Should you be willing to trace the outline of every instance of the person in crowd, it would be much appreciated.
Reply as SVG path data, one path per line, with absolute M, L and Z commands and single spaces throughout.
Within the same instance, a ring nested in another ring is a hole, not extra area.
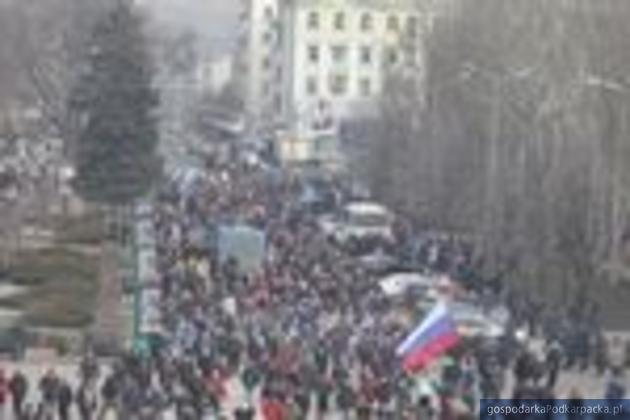
M 254 420 L 255 415 L 255 411 L 253 407 L 251 405 L 247 404 L 243 404 L 239 406 L 234 410 L 234 419 L 237 420 Z
M 253 394 L 255 390 L 259 385 L 261 381 L 261 372 L 252 364 L 251 364 L 243 369 L 241 376 L 241 382 L 246 392 L 246 396 L 247 400 L 251 403 Z
M 630 340 L 625 340 L 624 345 L 623 365 L 624 369 L 630 368 Z
M 77 392 L 77 404 L 80 417 L 81 420 L 93 420 L 98 406 L 96 388 L 96 384 L 91 381 L 81 383 Z
M 624 383 L 624 377 L 622 369 L 616 366 L 611 372 L 611 376 L 606 384 L 606 388 L 604 394 L 604 399 L 615 400 L 619 400 L 625 398 L 626 393 L 626 389 Z
M 264 395 L 261 405 L 264 420 L 288 420 L 288 415 L 287 408 L 283 401 L 281 396 L 269 392 Z
M 104 420 L 109 412 L 117 413 L 119 391 L 118 376 L 116 372 L 108 374 L 102 385 L 100 391 L 102 404 L 99 410 L 98 420 Z
M 435 411 L 432 406 L 430 396 L 421 396 L 418 401 L 417 406 L 415 412 L 416 416 L 414 417 L 420 420 L 433 420 L 435 417 Z
M 82 380 L 86 382 L 93 381 L 97 381 L 100 373 L 100 368 L 97 360 L 94 353 L 91 348 L 88 348 L 81 362 L 80 367 L 80 372 Z
M 353 409 L 355 405 L 355 395 L 353 390 L 351 384 L 348 383 L 348 379 L 337 383 L 337 405 L 343 417 L 343 420 L 347 420 L 350 418 L 350 414 Z
M 607 341 L 604 335 L 600 333 L 595 334 L 594 355 L 595 359 L 594 362 L 598 375 L 603 376 L 609 367 L 611 362 L 610 359 L 609 346 Z
M 8 386 L 12 399 L 12 410 L 14 418 L 19 419 L 22 417 L 22 411 L 24 403 L 28 390 L 28 381 L 26 377 L 20 370 L 16 370 L 13 375 L 9 381 Z
M 0 368 L 0 420 L 4 420 L 4 415 L 10 390 L 4 369 Z
M 225 383 L 225 377 L 220 368 L 216 367 L 210 370 L 207 375 L 206 381 L 207 393 L 210 399 L 210 403 L 213 411 L 216 414 L 220 413 L 222 408 L 222 404 L 227 395 Z
M 57 398 L 58 416 L 59 420 L 70 420 L 70 410 L 73 400 L 73 392 L 71 387 L 69 383 L 65 380 L 61 380 L 60 383 Z
M 39 383 L 39 389 L 41 396 L 41 410 L 43 418 L 52 419 L 55 417 L 57 410 L 57 404 L 59 396 L 59 391 L 61 383 L 60 379 L 54 369 L 49 369 L 41 379 Z
M 82 420 L 103 420 L 112 410 L 121 418 L 159 420 L 169 408 L 180 420 L 202 419 L 209 404 L 215 417 L 223 415 L 228 406 L 228 379 L 239 379 L 246 396 L 229 415 L 237 420 L 252 419 L 259 410 L 265 420 L 305 419 L 314 414 L 321 419 L 340 412 L 344 418 L 429 420 L 459 418 L 463 400 L 469 413 L 479 396 L 495 398 L 510 390 L 515 397 L 539 397 L 556 384 L 565 360 L 578 365 L 596 355 L 591 351 L 588 334 L 596 323 L 587 317 L 553 315 L 554 322 L 545 322 L 543 303 L 514 293 L 501 280 L 487 279 L 481 274 L 483 256 L 477 256 L 463 240 L 445 235 L 417 234 L 407 222 L 396 227 L 399 242 L 360 237 L 344 244 L 329 239 L 319 226 L 318 217 L 299 203 L 305 181 L 296 176 L 278 179 L 251 165 L 211 163 L 193 182 L 166 184 L 158 194 L 151 219 L 155 237 L 156 269 L 163 332 L 160 345 L 143 358 L 130 354 L 121 355 L 101 381 L 98 360 L 88 351 L 80 367 L 82 381 L 75 398 Z M 414 297 L 401 303 L 386 294 L 379 285 L 380 276 L 360 263 L 360 257 L 376 251 L 385 255 L 404 256 L 407 265 L 451 276 L 461 289 L 477 299 L 484 308 L 500 301 L 511 311 L 504 335 L 493 342 L 467 340 L 449 368 L 434 376 L 444 390 L 439 396 L 417 396 L 412 380 L 402 372 L 394 349 L 412 325 L 403 318 L 420 316 Z M 237 258 L 223 255 L 217 244 L 221 225 L 245 223 L 265 233 L 265 251 L 257 269 L 249 269 Z M 61 415 L 66 383 L 48 372 L 39 383 L 43 410 Z M 526 325 L 538 338 L 553 343 L 539 361 L 516 337 L 515 332 Z M 28 386 L 15 374 L 9 383 L 16 415 L 20 414 Z M 515 389 L 505 390 L 505 376 L 511 368 L 516 378 Z M 338 202 L 349 194 L 333 183 Z
M 562 352 L 561 351 L 560 345 L 557 341 L 553 341 L 549 347 L 546 354 L 545 367 L 548 374 L 546 384 L 547 388 L 554 389 L 556 385 L 561 365 Z
M 29 403 L 25 403 L 23 407 L 21 407 L 21 411 L 20 415 L 15 417 L 16 419 L 17 420 L 37 420 L 37 414 L 36 410 L 33 405 L 34 404 Z

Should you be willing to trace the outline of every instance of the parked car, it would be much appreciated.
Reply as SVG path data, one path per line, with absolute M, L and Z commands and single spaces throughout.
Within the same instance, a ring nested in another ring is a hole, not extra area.
M 418 273 L 396 273 L 387 276 L 380 281 L 379 284 L 383 292 L 387 295 L 392 296 L 405 294 L 409 288 L 420 288 L 426 291 L 427 294 L 434 293 L 437 285 L 437 281 L 435 277 Z
M 428 312 L 439 302 L 444 300 L 444 296 L 440 292 L 438 285 L 439 279 L 435 276 L 412 272 L 399 272 L 387 276 L 380 280 L 379 285 L 383 293 L 395 301 L 411 301 L 416 309 L 424 313 Z
M 477 337 L 494 338 L 502 336 L 505 332 L 505 326 L 501 319 L 495 316 L 490 316 L 480 308 L 467 302 L 452 302 L 450 306 L 453 318 L 458 327 L 458 331 L 464 336 L 471 337 Z
M 336 214 L 323 216 L 320 220 L 320 227 L 324 233 L 330 236 L 340 243 L 344 243 L 354 239 L 380 238 L 389 241 L 393 240 L 393 231 L 392 226 L 393 220 L 393 216 L 387 208 L 375 202 L 352 202 L 343 207 L 342 211 Z
M 375 251 L 366 255 L 360 256 L 358 261 L 364 269 L 371 273 L 384 275 L 396 271 L 407 271 L 405 270 L 396 270 L 400 265 L 395 257 L 385 253 L 380 247 Z

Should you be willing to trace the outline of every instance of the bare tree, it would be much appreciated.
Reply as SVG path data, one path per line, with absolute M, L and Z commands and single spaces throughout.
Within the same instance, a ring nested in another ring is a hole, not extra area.
M 455 0 L 432 21 L 431 30 L 425 37 L 425 70 L 422 87 L 401 79 L 385 91 L 377 135 L 372 142 L 373 165 L 367 171 L 383 198 L 416 218 L 420 226 L 471 233 L 481 240 L 487 274 L 508 273 L 528 286 L 547 290 L 565 288 L 582 289 L 604 273 L 613 280 L 623 274 L 623 248 L 628 232 L 629 151 L 630 55 L 626 42 L 630 39 L 630 4 L 608 0 L 595 3 L 583 0 L 549 2 L 544 0 Z M 403 202 L 395 197 L 411 196 Z
M 0 34 L 3 40 L 3 47 L 0 51 L 9 52 L 6 60 L 3 59 L 0 74 L 9 74 L 4 84 L 1 75 L 0 80 L 4 87 L 12 86 L 13 94 L 5 96 L 6 100 L 14 103 L 19 102 L 38 109 L 43 118 L 45 129 L 64 138 L 71 135 L 71 118 L 69 114 L 68 99 L 72 88 L 80 71 L 81 58 L 89 46 L 85 44 L 86 36 L 99 11 L 111 4 L 110 0 L 89 1 L 69 0 L 49 0 L 45 1 L 29 0 L 28 1 L 10 2 L 0 5 L 3 9 L 0 20 Z

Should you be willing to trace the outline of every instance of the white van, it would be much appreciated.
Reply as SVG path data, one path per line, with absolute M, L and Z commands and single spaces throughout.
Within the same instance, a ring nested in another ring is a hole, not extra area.
M 338 215 L 325 217 L 320 221 L 320 225 L 324 233 L 333 237 L 340 242 L 345 242 L 351 239 L 362 239 L 372 237 L 376 237 L 388 240 L 393 240 L 393 228 L 392 230 L 393 216 L 386 207 L 374 202 L 354 202 L 346 205 Z

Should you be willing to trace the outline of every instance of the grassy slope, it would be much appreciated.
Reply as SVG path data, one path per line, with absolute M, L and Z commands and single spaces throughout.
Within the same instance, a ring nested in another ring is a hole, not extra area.
M 26 251 L 17 255 L 9 271 L 9 276 L 16 284 L 28 286 L 29 290 L 21 295 L 1 300 L 1 304 L 25 310 L 24 322 L 28 325 L 51 327 L 83 327 L 88 325 L 92 322 L 98 289 L 98 261 L 97 257 L 66 248 L 63 244 L 58 244 L 55 248 L 35 251 Z

